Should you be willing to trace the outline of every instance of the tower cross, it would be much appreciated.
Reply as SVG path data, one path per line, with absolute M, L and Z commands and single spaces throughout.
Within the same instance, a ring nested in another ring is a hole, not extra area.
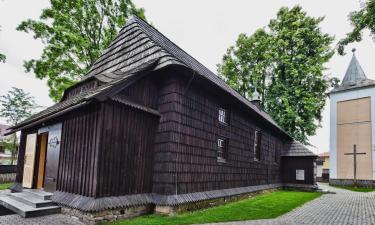
M 356 145 L 355 143 L 353 146 L 353 152 L 351 153 L 344 153 L 344 155 L 353 155 L 354 165 L 354 186 L 357 187 L 357 175 L 356 177 L 357 169 L 357 155 L 363 155 L 367 153 L 363 152 L 357 152 Z

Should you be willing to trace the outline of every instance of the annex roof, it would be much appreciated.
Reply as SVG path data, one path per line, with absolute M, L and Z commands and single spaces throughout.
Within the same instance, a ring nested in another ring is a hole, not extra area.
M 306 146 L 299 142 L 295 140 L 293 140 L 286 144 L 285 143 L 284 150 L 282 156 L 309 156 L 318 157 L 313 152 L 309 150 Z

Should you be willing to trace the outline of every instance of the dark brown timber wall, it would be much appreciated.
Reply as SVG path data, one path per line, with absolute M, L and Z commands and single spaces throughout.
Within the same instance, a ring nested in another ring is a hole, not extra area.
M 153 192 L 161 194 L 179 194 L 264 184 L 280 182 L 280 156 L 282 145 L 282 139 L 275 136 L 260 122 L 256 121 L 249 115 L 228 104 L 231 100 L 226 101 L 222 96 L 210 94 L 205 86 L 197 86 L 193 80 L 189 88 L 189 79 L 184 79 L 180 76 L 164 79 L 159 92 L 159 110 L 161 117 L 155 144 L 154 184 Z M 217 161 L 217 140 L 220 136 L 228 140 L 228 145 L 225 164 Z M 262 130 L 261 158 L 258 162 L 254 160 L 254 136 L 255 130 Z M 218 110 L 222 106 L 230 111 L 229 124 L 225 125 L 218 122 Z
M 116 196 L 130 194 L 149 193 L 152 191 L 153 162 L 153 147 L 155 134 L 159 118 L 158 116 L 129 107 L 116 102 L 109 102 L 104 105 L 104 124 L 99 157 L 100 159 L 98 167 L 99 171 L 98 190 L 98 197 Z
M 57 190 L 81 195 L 94 197 L 96 196 L 97 178 L 97 162 L 101 160 L 98 156 L 98 141 L 101 134 L 101 104 L 90 104 L 66 115 L 63 122 L 59 163 L 59 167 L 57 185 Z
M 23 175 L 25 151 L 26 142 L 27 132 L 26 130 L 22 130 L 21 132 L 19 149 L 18 154 L 17 163 L 16 180 L 17 183 L 22 183 L 23 177 Z
M 145 193 L 151 193 L 152 189 L 154 146 L 155 134 L 159 120 L 159 116 L 112 101 L 104 103 L 104 123 L 100 153 L 99 172 L 98 197 L 116 196 L 123 195 Z M 118 98 L 133 102 L 149 108 L 156 109 L 158 92 L 156 83 L 151 75 L 138 81 L 117 95 Z

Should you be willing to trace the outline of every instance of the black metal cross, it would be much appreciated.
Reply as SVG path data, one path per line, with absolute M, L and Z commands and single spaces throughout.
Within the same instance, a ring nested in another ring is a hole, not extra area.
M 357 155 L 363 155 L 367 153 L 363 152 L 358 153 L 356 148 L 356 144 L 354 144 L 353 148 L 353 152 L 351 153 L 344 153 L 344 155 L 353 155 L 354 163 L 354 185 L 356 188 L 357 184 L 357 179 L 356 175 L 357 171 Z

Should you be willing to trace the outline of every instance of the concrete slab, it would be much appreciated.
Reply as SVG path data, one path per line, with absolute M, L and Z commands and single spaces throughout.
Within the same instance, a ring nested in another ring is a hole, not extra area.
M 43 190 L 33 189 L 23 189 L 23 192 L 32 194 L 37 198 L 39 198 L 43 200 L 51 200 L 53 194 L 49 192 L 41 191 Z
M 35 208 L 22 202 L 18 201 L 14 199 L 9 196 L 3 196 L 5 197 L 0 197 L 0 201 L 3 206 L 15 212 L 21 216 L 25 218 L 32 217 L 47 215 L 61 212 L 61 210 L 59 206 L 51 206 L 40 208 Z
M 20 192 L 22 193 L 15 193 L 9 194 L 9 198 L 10 197 L 15 200 L 19 201 L 30 206 L 37 208 L 45 207 L 50 206 L 54 206 L 55 204 L 51 201 L 53 200 L 46 200 L 36 197 L 32 194 L 26 193 Z

